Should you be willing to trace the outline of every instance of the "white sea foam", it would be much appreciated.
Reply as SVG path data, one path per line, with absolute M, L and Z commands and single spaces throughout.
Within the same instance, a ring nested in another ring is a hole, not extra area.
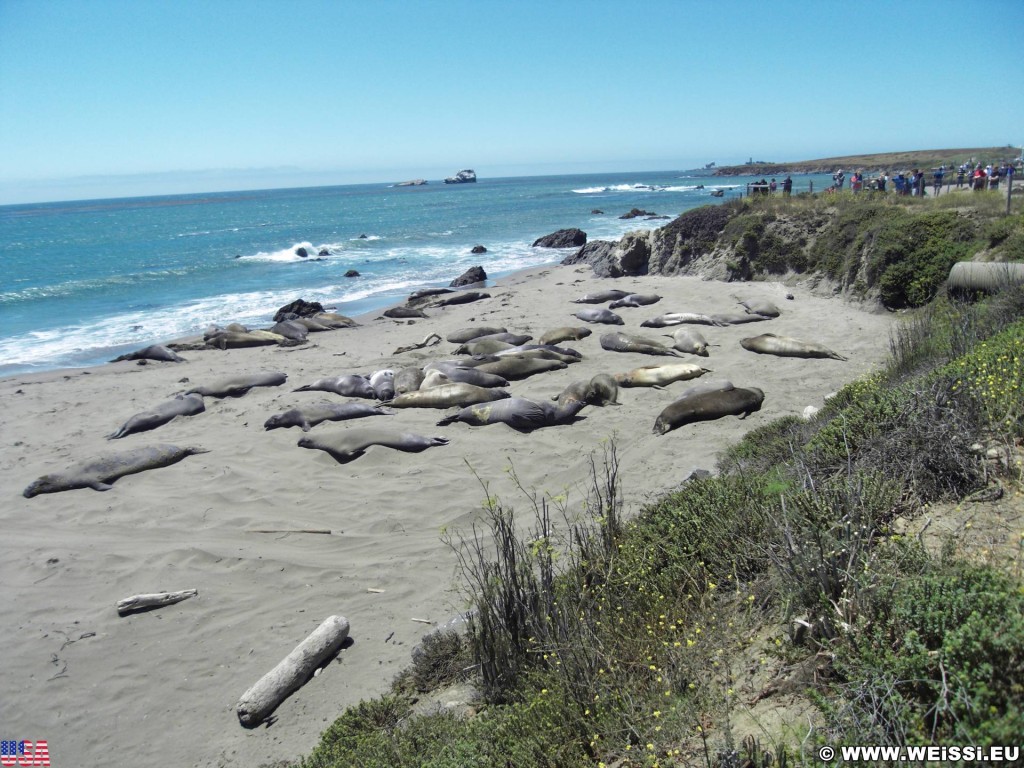
M 287 248 L 270 252 L 259 252 L 255 254 L 238 256 L 239 261 L 275 262 L 279 263 L 302 262 L 335 255 L 344 248 L 341 244 L 329 243 L 315 246 L 307 241 L 294 244 Z M 300 248 L 305 249 L 307 256 L 301 256 L 298 252 Z M 320 255 L 323 250 L 327 252 L 325 256 Z

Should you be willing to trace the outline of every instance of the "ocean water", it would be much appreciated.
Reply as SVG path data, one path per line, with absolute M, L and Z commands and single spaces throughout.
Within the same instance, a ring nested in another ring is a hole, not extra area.
M 414 289 L 444 286 L 471 266 L 481 264 L 490 277 L 561 261 L 564 251 L 530 247 L 534 239 L 567 226 L 587 231 L 589 240 L 618 238 L 632 230 L 659 226 L 667 222 L 617 218 L 634 207 L 673 217 L 691 208 L 739 196 L 752 179 L 703 177 L 668 171 L 490 179 L 482 176 L 477 184 L 446 185 L 437 180 L 416 188 L 377 184 L 2 206 L 0 214 L 0 375 L 99 364 L 129 350 L 201 332 L 212 323 L 240 322 L 255 327 L 268 327 L 277 308 L 299 297 L 317 301 L 351 317 L 401 302 Z M 812 178 L 818 190 L 827 184 L 826 178 L 795 177 L 794 191 L 803 191 Z M 480 243 L 488 252 L 475 256 L 470 249 Z M 709 197 L 712 189 L 725 189 L 724 198 Z M 344 278 L 346 271 L 355 269 L 360 277 Z M 295 252 L 302 246 L 310 255 L 304 259 Z

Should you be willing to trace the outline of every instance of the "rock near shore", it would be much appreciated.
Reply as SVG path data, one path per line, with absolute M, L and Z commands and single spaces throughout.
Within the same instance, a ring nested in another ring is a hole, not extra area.
M 475 266 L 470 268 L 460 276 L 452 281 L 448 286 L 453 288 L 462 287 L 482 283 L 487 280 L 487 275 L 482 266 Z
M 585 245 L 587 241 L 587 234 L 581 230 L 573 228 L 559 230 L 555 232 L 537 239 L 532 245 L 534 247 L 557 248 L 562 248 L 579 247 Z

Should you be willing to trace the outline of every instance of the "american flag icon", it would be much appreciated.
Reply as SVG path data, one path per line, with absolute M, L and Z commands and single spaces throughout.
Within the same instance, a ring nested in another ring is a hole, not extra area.
M 26 740 L 2 740 L 0 744 L 0 766 L 18 766 L 22 767 L 41 766 L 51 766 L 47 741 L 43 740 L 34 741 Z

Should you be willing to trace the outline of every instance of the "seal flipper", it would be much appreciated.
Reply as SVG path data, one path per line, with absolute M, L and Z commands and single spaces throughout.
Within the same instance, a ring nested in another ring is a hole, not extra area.
M 113 488 L 112 484 L 102 482 L 102 481 L 97 480 L 88 484 L 87 487 L 91 488 L 97 491 L 107 491 Z

